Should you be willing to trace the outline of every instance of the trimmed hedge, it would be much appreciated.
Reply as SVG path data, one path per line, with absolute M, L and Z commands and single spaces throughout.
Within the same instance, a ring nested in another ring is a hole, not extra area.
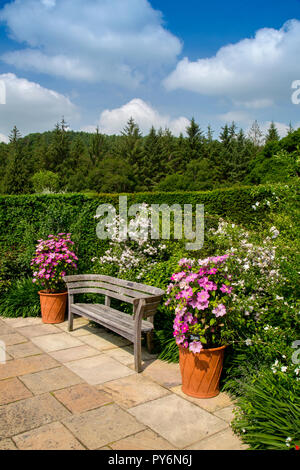
M 119 194 L 70 194 L 35 195 L 0 196 L 0 278 L 1 276 L 1 266 L 9 261 L 11 271 L 16 260 L 15 277 L 17 278 L 30 273 L 29 264 L 37 239 L 47 237 L 49 233 L 71 232 L 76 245 L 76 250 L 79 257 L 79 271 L 88 271 L 91 263 L 91 258 L 104 252 L 108 242 L 100 240 L 96 237 L 96 227 L 97 221 L 95 217 L 97 207 L 101 204 L 113 204 L 118 210 Z M 203 192 L 182 192 L 166 193 L 162 192 L 125 194 L 128 198 L 128 207 L 132 204 L 145 202 L 149 204 L 181 204 L 192 204 L 194 209 L 196 204 L 204 204 L 206 213 L 217 215 L 247 227 L 262 221 L 270 209 L 266 202 L 275 203 L 279 200 L 283 201 L 288 198 L 291 188 L 286 185 L 279 184 L 245 187 L 235 187 Z M 256 202 L 260 202 L 259 210 L 254 211 L 252 207 Z

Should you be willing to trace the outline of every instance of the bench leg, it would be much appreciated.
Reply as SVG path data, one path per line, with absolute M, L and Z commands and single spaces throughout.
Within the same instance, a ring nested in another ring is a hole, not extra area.
M 73 313 L 72 315 L 71 310 L 69 310 L 68 317 L 68 330 L 69 332 L 73 331 Z
M 153 331 L 152 331 L 148 333 L 147 334 L 147 349 L 150 354 L 152 353 L 153 349 Z
M 141 350 L 141 336 L 138 340 L 138 338 L 135 338 L 134 345 L 134 353 L 135 369 L 137 373 L 140 373 L 142 371 Z
M 74 296 L 69 294 L 68 299 L 68 331 L 73 331 L 73 315 L 71 311 L 71 304 L 73 304 L 74 300 Z
M 140 373 L 142 370 L 142 362 L 141 339 L 141 329 L 143 316 L 143 312 L 145 304 L 145 299 L 140 299 L 138 305 L 134 305 L 135 320 L 134 333 L 134 354 L 135 368 L 136 372 Z

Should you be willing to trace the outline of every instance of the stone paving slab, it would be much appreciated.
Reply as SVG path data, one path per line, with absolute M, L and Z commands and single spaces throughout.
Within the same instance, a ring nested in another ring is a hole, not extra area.
M 91 326 L 87 320 L 83 319 L 82 320 L 84 321 L 78 321 L 79 319 L 78 320 L 73 322 L 73 330 L 72 332 L 68 332 L 68 324 L 69 323 L 65 322 L 62 324 L 58 324 L 57 327 L 61 330 L 65 332 L 67 332 L 72 336 L 85 336 L 91 334 L 98 334 L 101 332 L 105 333 L 105 330 L 101 328 L 97 328 L 93 326 Z
M 124 377 L 130 375 L 135 374 L 135 372 L 127 367 L 123 365 L 111 358 L 101 353 L 100 355 L 87 358 L 76 361 L 65 363 L 65 366 L 71 370 L 76 374 L 83 379 L 88 383 L 92 385 L 98 385 L 110 381 Z
M 0 380 L 0 405 L 8 404 L 9 403 L 23 399 L 31 397 L 32 393 L 28 390 L 18 378 L 11 378 L 13 379 Z
M 138 422 L 134 417 L 130 415 L 115 404 L 111 404 L 79 415 L 74 415 L 64 420 L 63 422 L 68 429 L 89 449 L 97 449 L 106 445 L 112 442 L 118 440 L 142 430 L 146 427 Z
M 78 337 L 82 336 L 86 336 L 90 334 L 92 334 L 86 326 L 87 325 L 79 325 L 73 328 L 73 331 L 69 332 L 68 330 L 68 326 L 66 325 L 65 325 L 62 327 L 57 326 L 60 331 L 61 332 L 65 332 L 69 334 L 71 336 Z
M 61 420 L 70 415 L 70 412 L 53 397 L 49 394 L 45 394 L 37 397 L 30 398 L 6 405 L 0 407 L 0 439 L 17 435 L 23 432 L 28 431 L 51 422 Z
M 81 346 L 79 346 L 61 350 L 57 351 L 49 352 L 49 355 L 59 362 L 64 363 L 78 360 L 97 355 L 99 355 L 99 350 L 95 349 L 88 345 L 84 344 Z
M 73 413 L 80 413 L 94 409 L 112 402 L 111 398 L 108 394 L 103 391 L 99 391 L 94 387 L 87 384 L 80 384 L 75 386 L 63 389 L 54 393 L 55 398 L 57 399 Z
M 73 326 L 74 328 L 80 325 L 88 325 L 90 324 L 89 320 L 85 318 L 80 316 L 76 317 L 76 315 L 74 315 L 73 318 Z M 65 321 L 57 324 L 54 325 L 59 328 L 66 329 L 68 325 L 68 320 L 66 319 Z
M 110 444 L 111 449 L 116 450 L 176 450 L 176 448 L 167 441 L 152 431 L 150 430 L 146 430 L 120 440 L 114 443 Z
M 10 346 L 7 347 L 7 351 L 14 359 L 20 358 L 41 354 L 44 352 L 36 346 L 31 342 L 27 341 L 26 343 L 17 344 Z
M 55 334 L 61 332 L 54 325 L 50 324 L 39 324 L 37 325 L 31 325 L 23 327 L 19 327 L 17 332 L 29 338 L 40 337 L 40 336 L 45 335 Z
M 181 386 L 178 386 L 171 389 L 175 394 L 201 407 L 209 412 L 214 413 L 218 410 L 220 410 L 233 404 L 228 394 L 222 392 L 217 396 L 212 398 L 206 399 L 192 397 L 187 395 L 182 391 Z
M 58 329 L 57 333 L 43 336 L 40 336 L 32 338 L 33 343 L 35 344 L 44 351 L 48 353 L 49 352 L 65 349 L 82 345 L 81 341 L 74 337 L 66 333 L 61 333 Z
M 142 374 L 148 377 L 154 381 L 166 387 L 171 388 L 176 386 L 182 383 L 180 369 L 178 364 L 171 363 L 171 364 L 158 360 L 149 363 L 145 366 Z
M 230 428 L 228 428 L 220 432 L 204 439 L 186 448 L 188 450 L 246 450 L 247 448 L 233 432 Z
M 26 318 L 20 317 L 15 318 L 9 317 L 1 317 L 1 321 L 2 321 L 9 326 L 14 328 L 25 327 L 23 326 L 42 324 L 42 322 L 41 317 L 24 317 Z
M 133 345 L 129 345 L 124 347 L 115 349 L 104 350 L 103 353 L 117 360 L 123 364 L 127 366 L 135 365 L 134 364 L 134 349 Z M 150 354 L 145 348 L 142 348 L 142 361 L 153 361 L 157 359 L 157 356 L 155 355 Z
M 108 333 L 101 329 L 101 333 L 95 334 L 89 334 L 85 336 L 80 336 L 80 340 L 93 347 L 99 350 L 99 351 L 103 351 L 124 346 L 130 344 L 130 342 L 120 336 L 116 336 L 112 334 Z
M 0 336 L 0 341 L 1 341 L 7 346 L 23 343 L 28 341 L 27 338 L 26 338 L 18 333 L 17 333 L 14 332 L 9 334 L 3 335 Z
M 17 449 L 14 443 L 11 439 L 0 439 L 0 450 L 15 450 Z
M 228 427 L 228 424 L 199 407 L 180 397 L 173 394 L 171 396 L 167 396 L 138 406 L 127 410 L 140 421 L 158 433 L 176 447 L 181 448 L 185 447 L 197 441 Z
M 235 405 L 232 405 L 227 407 L 216 411 L 214 414 L 222 419 L 223 419 L 229 423 L 231 423 L 235 416 L 233 411 L 235 407 L 233 406 Z
M 49 356 L 45 354 L 40 354 L 40 355 L 23 358 L 12 360 L 5 364 L 0 364 L 0 380 L 12 377 L 20 376 L 39 371 L 49 369 L 55 367 L 59 365 L 54 359 Z
M 82 382 L 82 379 L 68 369 L 62 366 L 56 368 L 42 371 L 27 375 L 22 376 L 20 379 L 26 386 L 30 390 L 36 395 L 42 394 L 48 392 L 57 390 L 73 385 L 77 384 Z
M 111 395 L 114 401 L 124 408 L 128 408 L 133 407 L 145 402 L 156 399 L 169 394 L 170 392 L 164 388 L 139 374 L 129 376 L 110 382 L 106 383 L 101 387 Z
M 0 335 L 4 335 L 9 334 L 15 332 L 10 326 L 1 320 L 0 321 Z
M 45 450 L 43 449 L 52 450 L 85 450 L 85 447 L 72 435 L 68 429 L 59 422 L 49 424 L 45 425 L 31 431 L 12 437 L 17 446 L 21 450 Z

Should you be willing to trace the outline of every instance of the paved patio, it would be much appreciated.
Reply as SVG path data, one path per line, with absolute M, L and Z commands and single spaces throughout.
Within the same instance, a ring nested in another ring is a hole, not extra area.
M 40 318 L 0 318 L 0 340 L 6 344 L 7 360 L 5 364 L 0 364 L 0 450 L 13 449 L 100 449 L 124 450 L 215 449 L 246 449 L 229 427 L 233 416 L 233 405 L 228 396 L 223 393 L 212 399 L 196 399 L 185 396 L 181 391 L 181 378 L 178 364 L 166 364 L 143 350 L 144 369 L 141 374 L 136 374 L 133 367 L 133 347 L 128 341 L 103 329 L 95 328 L 82 318 L 75 318 L 73 333 L 67 333 L 67 322 L 57 325 L 44 325 Z

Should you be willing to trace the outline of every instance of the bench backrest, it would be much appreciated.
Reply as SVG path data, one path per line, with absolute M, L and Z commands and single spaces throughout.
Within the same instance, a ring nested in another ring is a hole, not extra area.
M 82 293 L 96 293 L 104 295 L 106 296 L 105 303 L 109 306 L 109 299 L 114 298 L 134 305 L 134 311 L 137 307 L 140 300 L 144 299 L 146 304 L 143 310 L 147 317 L 153 315 L 165 292 L 159 288 L 108 276 L 95 274 L 87 274 L 85 275 L 80 275 L 66 276 L 63 278 L 67 285 L 69 295 L 72 295 Z

